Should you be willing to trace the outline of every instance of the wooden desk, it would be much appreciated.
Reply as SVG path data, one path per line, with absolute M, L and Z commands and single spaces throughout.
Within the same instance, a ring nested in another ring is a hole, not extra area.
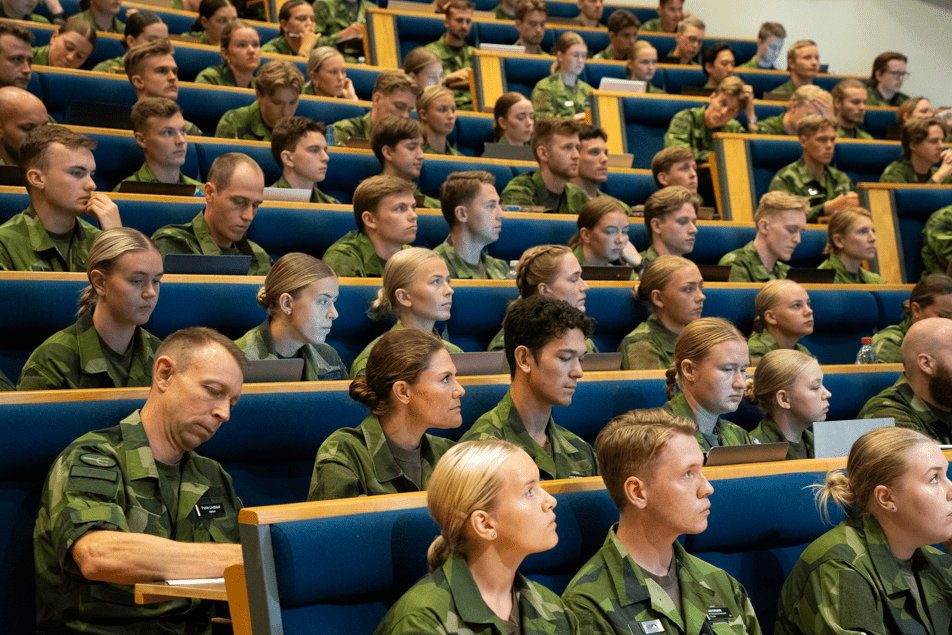
M 210 600 L 227 601 L 225 582 L 206 584 L 182 585 L 173 586 L 163 582 L 151 582 L 149 583 L 139 583 L 135 585 L 135 603 L 140 604 L 148 604 L 182 598 L 192 598 Z

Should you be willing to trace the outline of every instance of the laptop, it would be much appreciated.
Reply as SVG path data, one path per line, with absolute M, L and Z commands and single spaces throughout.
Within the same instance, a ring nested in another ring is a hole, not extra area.
M 484 144 L 484 151 L 483 158 L 523 161 L 536 161 L 529 146 L 492 143 L 488 142 Z
M 835 272 L 833 269 L 821 269 L 801 267 L 791 267 L 787 274 L 787 278 L 801 284 L 834 284 Z
M 697 264 L 698 268 L 704 282 L 727 282 L 730 274 L 731 267 L 728 265 L 719 265 Z
M 611 352 L 607 353 L 592 353 L 586 354 L 581 363 L 583 372 L 610 371 L 617 371 L 621 369 L 622 356 L 622 352 Z
M 526 53 L 526 47 L 521 45 L 517 45 L 486 43 L 484 42 L 479 44 L 479 50 L 505 53 L 522 54 Z
M 160 183 L 156 182 L 122 181 L 119 186 L 118 192 L 123 193 L 156 195 L 167 196 L 185 196 L 190 197 L 194 196 L 196 189 L 195 185 L 184 183 Z
M 306 203 L 310 201 L 312 190 L 308 189 L 282 188 L 276 187 L 267 187 L 264 189 L 263 200 L 272 201 L 301 202 Z
M 647 87 L 647 83 L 643 81 L 608 77 L 601 78 L 599 85 L 598 90 L 631 93 L 644 93 Z
M 692 96 L 699 96 L 708 97 L 713 93 L 714 89 L 701 86 L 683 86 L 681 90 L 681 95 Z
M 489 375 L 505 374 L 505 351 L 492 351 L 490 352 L 475 352 L 453 353 L 449 355 L 455 367 L 458 376 Z
M 739 464 L 784 461 L 790 444 L 783 442 L 778 443 L 756 444 L 736 446 L 719 446 L 710 449 L 704 466 L 734 465 Z
M 866 432 L 883 427 L 892 427 L 896 424 L 893 418 L 881 418 L 877 419 L 843 420 L 816 422 L 813 425 L 816 458 L 823 458 L 846 457 L 855 441 Z
M 581 277 L 585 280 L 612 281 L 627 281 L 631 279 L 633 268 L 629 266 L 593 266 L 587 265 L 582 267 Z
M 302 380 L 304 367 L 304 359 L 300 358 L 292 359 L 256 360 L 248 362 L 248 366 L 244 371 L 244 383 L 296 382 Z
M 164 257 L 163 265 L 165 274 L 228 275 L 248 275 L 251 263 L 251 255 L 205 255 L 183 254 L 169 254 Z

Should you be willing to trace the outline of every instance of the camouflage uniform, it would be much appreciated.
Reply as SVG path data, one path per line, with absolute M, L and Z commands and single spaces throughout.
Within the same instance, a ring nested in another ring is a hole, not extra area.
M 571 117 L 577 114 L 585 112 L 590 106 L 590 100 L 589 95 L 594 88 L 578 78 L 575 85 L 571 87 L 564 84 L 561 73 L 555 73 L 539 81 L 534 88 L 531 94 L 531 98 L 537 119 L 552 117 Z
M 952 444 L 952 413 L 942 411 L 935 408 L 917 396 L 908 382 L 905 373 L 901 373 L 894 385 L 887 388 L 867 401 L 857 416 L 857 419 L 894 418 L 896 426 L 914 429 L 932 438 L 941 444 Z
M 756 56 L 750 59 L 742 64 L 736 65 L 734 69 L 759 69 L 763 68 L 757 64 Z M 781 70 L 772 65 L 769 69 L 763 69 L 766 70 Z
M 310 199 L 310 203 L 327 204 L 341 204 L 341 202 L 333 197 L 322 192 L 315 183 L 312 189 L 312 193 Z M 276 188 L 291 188 L 290 184 L 284 176 L 282 175 L 277 182 L 270 186 Z
M 369 238 L 362 231 L 352 230 L 329 247 L 321 259 L 336 272 L 339 277 L 382 277 L 383 270 L 385 263 L 376 253 L 373 245 Z M 403 248 L 409 248 L 408 244 Z
M 646 268 L 649 263 L 660 255 L 652 244 L 644 251 L 640 252 L 640 256 L 642 257 L 642 266 Z M 649 231 L 649 238 L 650 236 L 650 229 Z
M 769 416 L 765 416 L 756 428 L 750 432 L 751 439 L 764 443 L 771 443 L 786 442 L 790 445 L 785 459 L 792 460 L 807 458 L 815 458 L 815 450 L 814 435 L 811 430 L 804 431 L 802 437 L 803 447 L 806 453 L 806 457 L 798 454 L 799 445 L 788 441 L 774 420 Z
M 823 215 L 825 202 L 832 200 L 838 196 L 855 190 L 853 183 L 845 173 L 827 164 L 822 181 L 818 181 L 808 172 L 803 157 L 783 168 L 778 171 L 769 184 L 768 191 L 783 191 L 808 198 L 810 208 L 807 218 L 808 222 L 815 222 L 819 216 Z
M 402 470 L 389 448 L 386 436 L 377 417 L 369 414 L 357 428 L 343 428 L 334 432 L 323 442 L 318 450 L 308 494 L 307 501 L 328 500 L 420 491 L 424 490 L 437 462 L 454 444 L 452 440 L 427 434 L 423 435 L 420 446 L 422 489 L 418 487 Z
M 610 530 L 601 549 L 582 567 L 569 584 L 562 597 L 565 604 L 579 619 L 580 631 L 588 635 L 625 635 L 649 633 L 674 633 L 695 635 L 699 633 L 730 633 L 758 635 L 762 632 L 750 601 L 743 586 L 726 572 L 686 552 L 682 545 L 676 541 L 672 544 L 682 606 L 679 612 L 665 591 L 632 558 L 617 536 L 618 522 Z M 729 615 L 712 619 L 712 612 Z
M 580 187 L 571 183 L 566 183 L 565 188 L 561 194 L 555 194 L 546 187 L 539 170 L 531 170 L 518 175 L 509 181 L 502 192 L 500 198 L 500 205 L 543 206 L 546 213 L 572 214 L 578 214 L 589 198 L 587 193 Z
M 748 340 L 748 345 L 751 365 L 756 365 L 764 355 L 771 351 L 776 350 L 780 348 L 774 337 L 766 330 L 752 333 Z M 795 346 L 795 350 L 815 358 L 815 356 L 803 345 L 798 342 Z
M 506 20 L 510 21 L 514 20 L 514 16 L 507 14 L 504 9 L 502 3 L 501 3 L 495 7 L 492 12 L 496 20 Z
M 248 255 L 252 257 L 248 275 L 267 275 L 271 267 L 271 259 L 267 252 L 245 236 L 231 247 L 223 249 L 217 245 L 210 235 L 203 208 L 189 224 L 171 224 L 157 230 L 151 237 L 163 256 L 171 253 L 180 254 L 215 255 Z
M 744 429 L 737 425 L 718 417 L 714 429 L 714 436 L 719 446 L 728 446 L 747 445 L 752 443 L 750 436 Z M 679 392 L 664 405 L 665 409 L 676 415 L 684 417 L 692 421 L 696 421 L 695 416 L 688 403 L 684 394 Z M 705 455 L 714 446 L 712 439 L 708 438 L 698 429 L 694 435 Z
M 261 46 L 261 53 L 274 53 L 293 56 L 297 55 L 291 48 L 284 36 L 279 35 Z
M 429 145 L 428 141 L 424 140 L 423 150 L 425 154 L 430 154 L 446 156 L 462 156 L 462 153 L 448 141 L 446 143 L 446 151 L 442 153 L 438 152 Z
M 831 269 L 835 271 L 834 284 L 886 284 L 881 276 L 866 269 L 861 266 L 855 276 L 848 271 L 838 256 L 831 253 L 824 262 L 820 264 L 817 268 L 822 270 Z
M 639 29 L 639 32 L 664 32 L 663 26 L 660 18 L 654 18 L 643 23 Z
M 439 199 L 430 196 L 423 193 L 419 186 L 414 194 L 414 196 L 417 203 L 417 208 L 432 209 L 441 210 L 441 203 Z
M 0 371 L 0 392 L 15 391 L 16 387 L 2 371 Z
M 767 92 L 774 94 L 792 95 L 796 90 L 798 88 L 795 84 L 792 79 L 785 83 Z
M 473 59 L 472 55 L 475 48 L 466 44 L 459 48 L 451 47 L 445 43 L 445 34 L 436 41 L 426 45 L 425 48 L 437 54 L 442 62 L 444 79 L 450 74 L 465 68 L 473 69 Z M 456 104 L 458 109 L 467 110 L 473 110 L 472 95 L 469 88 L 464 89 L 453 89 Z
M 704 118 L 705 106 L 682 110 L 675 114 L 664 137 L 664 148 L 675 146 L 691 148 L 695 153 L 695 158 L 700 162 L 707 161 L 709 153 L 714 149 L 713 132 L 741 133 L 746 132 L 745 128 L 737 121 L 733 119 L 723 126 L 713 129 L 707 127 Z
M 0 18 L 21 20 L 44 24 L 50 24 L 49 20 L 41 15 L 30 13 L 24 16 L 7 16 L 1 2 L 0 4 Z
M 191 31 L 185 32 L 180 35 L 183 37 L 187 37 L 195 39 L 199 41 L 196 43 L 202 44 L 209 45 L 208 35 L 206 31 Z M 174 5 L 176 0 L 173 0 L 173 5 Z
M 347 139 L 354 138 L 361 138 L 369 140 L 372 126 L 370 110 L 365 115 L 338 121 L 333 124 L 335 146 L 344 146 Z
M 486 279 L 503 280 L 507 278 L 509 269 L 508 263 L 500 259 L 494 258 L 488 255 L 484 249 L 480 254 L 480 263 L 475 267 L 464 261 L 459 255 L 451 240 L 449 235 L 444 242 L 433 250 L 446 262 L 451 278 L 458 279 Z
M 750 131 L 756 134 L 769 135 L 780 135 L 789 136 L 783 122 L 784 115 L 781 114 L 764 119 L 758 122 L 758 127 L 756 131 Z
M 89 249 L 102 231 L 77 217 L 68 252 L 68 259 L 62 256 L 31 204 L 26 210 L 0 225 L 0 270 L 22 271 L 85 272 Z
M 729 282 L 751 282 L 762 283 L 775 279 L 786 279 L 790 266 L 778 260 L 772 270 L 768 270 L 763 263 L 752 241 L 743 247 L 732 251 L 722 257 L 718 263 L 719 266 L 731 266 Z
M 139 170 L 122 181 L 137 182 L 158 183 L 157 179 L 149 168 L 146 163 L 143 163 Z M 203 184 L 199 181 L 185 175 L 180 172 L 178 182 L 180 184 L 189 184 L 195 186 L 199 192 L 203 189 Z M 122 182 L 112 190 L 118 192 Z
M 911 562 L 920 588 L 912 591 L 898 566 L 881 525 L 870 515 L 853 515 L 816 540 L 805 550 L 794 566 L 781 591 L 775 635 L 830 635 L 843 633 L 912 634 L 944 634 L 949 632 L 952 607 L 948 598 L 952 582 L 952 558 L 929 545 L 916 550 Z M 915 599 L 921 594 L 921 603 Z
M 224 138 L 265 141 L 272 141 L 272 132 L 263 121 L 260 110 L 260 104 L 257 100 L 248 106 L 227 111 L 220 119 L 216 129 L 215 137 Z
M 236 87 L 236 79 L 233 71 L 228 64 L 224 64 L 216 66 L 210 66 L 199 72 L 194 82 L 206 84 Z M 256 85 L 256 80 L 252 77 L 250 86 L 253 90 Z
M 942 208 L 931 214 L 923 229 L 923 238 L 922 257 L 924 266 L 923 277 L 930 274 L 937 273 L 945 274 L 952 255 L 952 205 Z M 0 227 L 0 235 L 2 235 L 2 227 Z
M 674 361 L 674 351 L 678 335 L 668 329 L 656 315 L 652 313 L 646 321 L 640 324 L 622 340 L 618 350 L 622 353 L 621 370 L 642 370 L 667 369 L 671 367 Z
M 96 22 L 91 9 L 85 10 L 76 15 L 91 24 L 96 31 L 103 32 Z M 123 34 L 125 26 L 123 22 L 119 21 L 118 17 L 114 16 L 110 28 L 104 31 L 111 33 Z
M 366 374 L 366 365 L 371 351 L 383 335 L 376 337 L 370 344 L 368 344 L 364 349 L 355 359 L 351 368 L 350 376 L 351 380 Z M 442 336 L 434 327 L 433 334 L 442 339 L 444 347 L 450 354 L 463 353 L 462 349 L 448 341 L 442 338 Z M 401 330 L 404 328 L 401 321 L 398 319 L 390 331 Z
M 47 339 L 33 352 L 22 370 L 18 390 L 43 390 L 130 387 L 150 387 L 152 382 L 152 365 L 155 351 L 161 343 L 160 339 L 150 334 L 140 326 L 136 326 L 126 360 L 131 364 L 127 370 L 116 367 L 103 351 L 105 344 L 94 327 L 92 314 L 88 311 L 81 314 L 77 322 Z
M 320 381 L 343 380 L 348 379 L 347 369 L 336 350 L 326 343 L 316 345 L 304 344 L 295 356 L 304 359 L 305 363 L 302 381 Z M 234 343 L 243 350 L 250 361 L 279 359 L 270 329 L 270 323 L 267 319 L 262 324 L 246 333 Z
M 330 46 L 340 50 L 346 62 L 358 63 L 363 54 L 354 55 L 351 45 L 356 46 L 360 40 L 347 40 L 342 47 L 339 38 L 339 33 L 355 22 L 366 24 L 366 9 L 378 6 L 366 0 L 357 0 L 351 3 L 344 0 L 327 0 L 315 4 L 315 31 L 322 34 L 315 46 Z
M 592 58 L 594 60 L 615 60 L 613 50 L 611 46 L 610 46 L 605 49 L 595 54 Z
M 481 416 L 463 436 L 460 441 L 466 441 L 488 439 L 503 439 L 518 446 L 531 456 L 539 468 L 542 479 L 556 479 L 595 476 L 599 474 L 596 456 L 591 446 L 575 434 L 556 424 L 550 415 L 546 428 L 546 436 L 551 449 L 551 453 L 534 441 L 527 431 L 512 399 L 511 391 L 507 391 L 506 395 L 494 409 Z
M 124 54 L 115 58 L 108 59 L 101 62 L 94 66 L 92 70 L 96 72 L 103 72 L 113 74 L 125 74 L 124 62 L 125 58 L 125 54 Z
M 438 633 L 444 635 L 504 635 L 510 632 L 505 621 L 498 617 L 486 604 L 463 555 L 453 551 L 441 567 L 425 576 L 405 593 L 388 612 L 376 629 L 373 635 L 395 635 L 429 633 Z M 573 613 L 565 608 L 557 595 L 543 585 L 529 580 L 517 572 L 513 583 L 518 609 L 520 635 L 579 635 L 579 624 Z
M 35 65 L 49 66 L 49 57 L 50 45 L 44 45 L 46 46 L 33 47 L 32 50 L 33 59 L 32 64 Z
M 876 357 L 876 363 L 901 363 L 901 346 L 905 336 L 912 324 L 911 317 L 906 317 L 900 324 L 887 327 L 872 336 L 872 347 Z
M 241 505 L 228 474 L 214 461 L 188 451 L 178 464 L 180 480 L 177 492 L 158 469 L 138 413 L 134 412 L 116 427 L 89 433 L 72 443 L 55 461 L 44 486 L 34 536 L 38 633 L 86 632 L 127 634 L 145 632 L 193 634 L 210 633 L 211 601 L 181 599 L 146 605 L 134 604 L 133 586 L 86 580 L 81 575 L 70 553 L 74 543 L 90 530 L 136 532 L 188 543 L 238 543 L 238 511 Z
M 875 138 L 871 135 L 863 130 L 857 125 L 850 129 L 846 129 L 842 127 L 838 127 L 837 132 L 837 136 L 840 138 L 844 138 L 866 140 L 871 140 Z
M 887 106 L 898 107 L 911 97 L 898 91 L 890 100 L 885 100 L 876 88 L 867 85 L 867 98 L 866 102 L 868 106 Z
M 905 183 L 918 184 L 923 183 L 912 165 L 909 159 L 899 161 L 895 161 L 889 164 L 884 170 L 880 178 L 880 182 L 885 183 Z M 932 176 L 937 170 L 938 166 L 932 166 L 929 170 L 927 179 L 924 183 L 932 183 Z M 952 175 L 941 182 L 941 184 L 948 184 L 952 183 Z

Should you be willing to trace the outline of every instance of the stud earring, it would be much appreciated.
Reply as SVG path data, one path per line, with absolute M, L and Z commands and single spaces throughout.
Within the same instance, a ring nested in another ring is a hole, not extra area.
M 892 506 L 891 509 L 891 511 L 895 511 L 897 510 L 896 506 Z
M 491 536 L 494 540 L 497 536 L 497 533 L 495 532 L 494 531 L 491 535 Z

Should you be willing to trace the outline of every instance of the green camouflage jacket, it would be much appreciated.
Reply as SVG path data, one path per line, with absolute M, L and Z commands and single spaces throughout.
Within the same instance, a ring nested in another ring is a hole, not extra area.
M 932 438 L 941 444 L 952 444 L 952 413 L 941 411 L 933 407 L 918 397 L 909 384 L 905 373 L 901 373 L 894 385 L 887 388 L 867 401 L 857 416 L 857 419 L 894 418 L 896 426 L 913 429 Z
M 352 379 L 365 375 L 367 361 L 373 348 L 382 336 L 376 338 L 369 344 L 365 348 L 355 359 L 351 368 L 350 377 Z M 462 349 L 443 338 L 441 334 L 434 327 L 433 334 L 442 339 L 444 347 L 450 354 L 463 353 Z M 393 327 L 389 330 L 400 330 L 404 328 L 401 321 L 397 320 Z
M 757 69 L 761 68 L 757 63 L 756 56 L 743 63 L 735 66 L 735 69 Z M 780 70 L 773 66 L 771 68 L 763 70 Z
M 488 279 L 503 280 L 507 278 L 509 269 L 508 262 L 489 256 L 484 249 L 480 255 L 480 263 L 475 267 L 464 261 L 459 255 L 451 241 L 451 237 L 449 235 L 442 244 L 436 247 L 434 251 L 441 256 L 447 265 L 451 278 L 458 279 Z
M 595 54 L 591 59 L 596 60 L 615 60 L 613 50 L 611 46 L 608 46 L 607 48 Z
M 74 543 L 88 531 L 99 530 L 143 533 L 180 542 L 238 543 L 238 511 L 241 507 L 230 478 L 218 463 L 188 451 L 179 462 L 180 480 L 178 491 L 159 473 L 137 411 L 115 427 L 88 433 L 71 444 L 55 461 L 45 482 L 34 532 L 34 555 L 36 571 L 37 633 L 83 632 L 124 635 L 147 632 L 190 635 L 211 632 L 210 618 L 211 602 L 194 599 L 182 599 L 143 605 L 134 603 L 134 586 L 84 580 L 70 553 Z
M 354 22 L 366 25 L 366 9 L 378 6 L 366 0 L 357 0 L 353 2 L 346 2 L 346 0 L 326 0 L 315 5 L 315 31 L 322 34 L 315 46 L 331 46 L 335 48 L 345 48 L 342 52 L 346 62 L 357 63 L 359 59 L 348 46 L 340 47 L 339 33 Z M 354 45 L 359 40 L 353 40 Z M 347 44 L 352 43 L 348 39 Z
M 139 170 L 129 177 L 123 179 L 123 181 L 157 183 L 157 179 L 149 168 L 146 163 L 143 163 Z M 203 184 L 199 181 L 185 175 L 180 172 L 178 183 L 194 185 L 199 192 L 203 189 Z M 114 192 L 118 192 L 121 184 L 112 189 Z
M 674 351 L 678 335 L 667 328 L 655 314 L 651 314 L 646 321 L 640 324 L 622 340 L 618 350 L 622 353 L 621 370 L 640 370 L 667 369 L 671 367 L 674 361 Z
M 928 546 L 917 549 L 913 557 L 913 568 L 918 574 L 922 597 L 928 615 L 924 615 L 898 566 L 885 534 L 876 519 L 867 515 L 849 517 L 812 543 L 803 553 L 794 566 L 782 589 L 775 631 L 776 635 L 830 635 L 848 633 L 938 635 L 948 633 L 952 616 L 952 559 L 945 553 Z
M 215 66 L 210 66 L 199 72 L 194 83 L 201 83 L 213 85 L 227 86 L 236 87 L 236 79 L 233 70 L 226 64 Z M 255 78 L 252 78 L 250 88 L 255 88 L 256 84 Z
M 272 141 L 272 132 L 263 121 L 260 110 L 260 103 L 257 101 L 247 106 L 227 111 L 220 119 L 216 128 L 215 137 L 262 141 Z
M 437 54 L 442 62 L 444 79 L 450 74 L 465 68 L 473 69 L 473 59 L 472 55 L 475 48 L 466 44 L 458 49 L 445 44 L 445 34 L 436 41 L 426 45 L 425 48 Z M 457 108 L 464 110 L 472 110 L 472 93 L 467 89 L 453 89 Z
M 707 127 L 704 120 L 705 105 L 694 108 L 686 109 L 675 114 L 664 137 L 664 147 L 680 146 L 692 149 L 695 153 L 696 160 L 700 162 L 707 161 L 709 154 L 714 149 L 713 132 L 741 133 L 746 132 L 745 128 L 737 121 L 733 119 L 723 126 L 713 129 Z
M 446 156 L 462 156 L 462 153 L 457 148 L 447 141 L 446 146 L 446 150 L 444 153 L 440 153 L 431 147 L 428 141 L 424 140 L 423 150 L 425 154 L 430 154 Z
M 744 429 L 737 425 L 718 417 L 714 429 L 714 434 L 717 438 L 718 446 L 727 446 L 748 445 L 752 443 L 750 436 Z M 665 409 L 674 414 L 695 421 L 695 416 L 683 393 L 679 392 L 664 405 Z M 713 447 L 709 440 L 705 438 L 701 431 L 697 430 L 694 435 L 705 455 Z
M 365 115 L 348 119 L 341 120 L 333 123 L 334 141 L 335 145 L 340 146 L 345 146 L 345 141 L 353 137 L 366 139 L 370 138 L 372 124 L 371 119 L 371 111 L 368 111 Z
M 792 79 L 785 83 L 767 92 L 775 94 L 792 95 L 796 91 L 797 87 Z
M 923 229 L 923 240 L 922 255 L 924 267 L 923 276 L 935 273 L 945 274 L 952 256 L 952 205 L 942 208 L 931 214 Z M 4 227 L 0 226 L 0 242 L 4 242 L 2 236 Z
M 548 190 L 542 178 L 541 170 L 530 170 L 518 175 L 509 181 L 502 192 L 500 198 L 500 205 L 543 206 L 546 213 L 573 214 L 578 214 L 589 198 L 587 193 L 580 187 L 571 183 L 566 183 L 565 188 L 561 194 L 556 194 Z
M 31 204 L 27 209 L 11 218 L 0 226 L 0 270 L 21 271 L 85 272 L 89 250 L 102 231 L 80 218 L 76 218 L 76 223 L 68 253 L 68 259 L 61 255 Z
M 647 21 L 643 23 L 639 29 L 639 32 L 663 32 L 663 26 L 660 18 L 655 18 Z
M 91 314 L 85 311 L 74 324 L 48 338 L 33 352 L 23 368 L 17 390 L 43 390 L 130 387 L 150 387 L 152 382 L 152 368 L 155 351 L 162 341 L 137 325 L 132 340 L 132 361 L 127 378 L 120 375 L 108 361 L 102 350 L 105 345 L 95 328 Z
M 642 264 L 643 268 L 647 266 L 649 262 L 656 258 L 660 255 L 657 251 L 653 244 L 643 251 L 639 253 L 642 258 Z
M 847 138 L 864 140 L 872 140 L 874 137 L 860 128 L 859 126 L 855 126 L 851 129 L 846 129 L 838 126 L 837 135 L 840 138 Z
M 906 183 L 917 184 L 922 183 L 910 160 L 906 159 L 899 161 L 895 161 L 889 164 L 884 170 L 879 181 L 885 183 Z M 939 166 L 932 166 L 929 170 L 927 183 L 931 183 L 931 177 L 937 170 Z M 952 175 L 943 180 L 941 184 L 947 184 L 952 183 Z
M 504 9 L 502 3 L 499 3 L 493 10 L 494 17 L 499 20 L 507 20 L 511 21 L 514 20 L 514 16 L 507 14 Z
M 462 554 L 453 552 L 441 567 L 424 577 L 406 592 L 388 612 L 376 629 L 374 635 L 438 634 L 443 635 L 508 635 L 507 624 L 487 606 Z M 542 585 L 528 580 L 517 572 L 513 583 L 520 616 L 519 635 L 579 635 L 579 625 L 574 615 L 565 608 L 557 595 Z
M 0 370 L 0 392 L 14 391 L 17 389 L 11 380 Z
M 802 458 L 797 456 L 794 449 L 796 445 L 788 441 L 774 420 L 769 416 L 765 416 L 756 428 L 750 432 L 751 438 L 762 443 L 772 443 L 785 442 L 789 443 L 790 447 L 786 456 L 787 460 Z M 812 430 L 805 430 L 802 437 L 807 454 L 807 458 L 815 458 L 815 448 L 814 435 Z
M 49 66 L 49 57 L 50 45 L 44 45 L 46 46 L 32 47 L 33 60 L 31 64 L 36 65 Z M 0 13 L 2 13 L 2 7 L 0 7 Z
M 679 612 L 668 595 L 655 580 L 646 575 L 644 569 L 635 562 L 617 536 L 617 522 L 610 530 L 602 547 L 579 571 L 569 584 L 562 597 L 565 604 L 578 618 L 581 632 L 587 635 L 641 635 L 648 633 L 695 635 L 701 633 L 761 635 L 761 630 L 747 593 L 741 584 L 724 571 L 688 554 L 677 540 L 673 544 L 682 606 Z
M 772 116 L 758 122 L 758 127 L 756 131 L 751 131 L 756 134 L 769 135 L 786 135 L 788 134 L 784 125 L 783 120 L 784 114 L 779 114 L 781 115 Z
M 571 117 L 576 114 L 585 112 L 590 106 L 589 95 L 594 87 L 577 78 L 575 86 L 570 87 L 564 84 L 560 73 L 555 73 L 539 81 L 534 88 L 531 94 L 531 98 L 537 119 L 552 117 Z
M 773 178 L 768 187 L 769 191 L 783 191 L 808 198 L 809 203 L 808 222 L 814 222 L 822 215 L 825 202 L 832 200 L 838 196 L 855 190 L 853 183 L 845 173 L 831 166 L 826 166 L 822 181 L 818 181 L 809 173 L 802 157 L 795 162 L 780 169 Z
M 348 379 L 347 369 L 337 352 L 329 345 L 324 342 L 315 346 L 304 344 L 296 356 L 304 359 L 305 363 L 302 381 L 319 381 L 342 380 Z M 250 361 L 279 359 L 270 329 L 270 323 L 266 320 L 263 324 L 249 331 L 235 342 L 237 346 L 243 350 Z
M 99 27 L 93 15 L 91 9 L 87 9 L 76 15 L 89 23 L 99 32 L 103 32 Z M 118 17 L 114 16 L 110 28 L 104 32 L 122 34 L 123 34 L 125 26 L 123 22 L 119 21 Z
M 890 100 L 885 100 L 876 87 L 867 86 L 867 98 L 866 102 L 868 106 L 887 106 L 898 107 L 911 97 L 898 91 Z
M 293 56 L 296 55 L 292 50 L 285 37 L 281 35 L 279 35 L 261 46 L 261 53 L 274 53 Z
M 124 54 L 115 58 L 108 59 L 99 63 L 93 67 L 93 71 L 98 72 L 103 72 L 113 74 L 125 74 L 124 63 L 125 56 Z
M 188 224 L 171 224 L 161 228 L 154 233 L 151 238 L 163 256 L 172 253 L 182 254 L 221 255 L 222 250 L 211 237 L 204 215 L 204 208 Z M 267 252 L 245 236 L 229 249 L 240 255 L 248 255 L 252 257 L 248 275 L 267 275 L 271 267 L 271 259 Z
M 835 273 L 834 283 L 839 284 L 886 284 L 881 276 L 862 267 L 860 267 L 857 273 L 858 279 L 846 269 L 839 257 L 831 253 L 824 262 L 817 267 L 819 269 L 833 269 Z
M 463 436 L 460 441 L 491 439 L 503 439 L 520 447 L 533 458 L 539 468 L 542 479 L 557 479 L 595 476 L 599 474 L 596 456 L 591 446 L 575 434 L 556 424 L 550 416 L 545 431 L 552 451 L 551 455 L 534 441 L 527 431 L 511 397 L 511 392 L 507 391 L 506 395 L 494 409 L 481 416 Z
M 377 417 L 371 414 L 356 428 L 342 428 L 331 434 L 322 444 L 318 450 L 308 494 L 307 501 L 349 498 L 418 491 L 417 487 L 404 473 L 390 451 L 385 434 Z M 454 444 L 450 439 L 424 434 L 420 447 L 424 489 L 437 462 Z
M 775 279 L 786 279 L 790 266 L 780 261 L 776 262 L 772 270 L 768 270 L 763 263 L 752 240 L 743 247 L 730 252 L 721 258 L 717 265 L 725 266 L 730 265 L 731 269 L 729 277 L 729 282 L 751 282 L 762 283 Z
M 385 264 L 376 253 L 373 245 L 369 238 L 364 233 L 357 230 L 352 230 L 329 247 L 321 259 L 336 272 L 339 277 L 381 277 Z M 409 248 L 408 244 L 403 248 Z
M 752 333 L 748 340 L 749 353 L 751 365 L 756 365 L 765 354 L 771 351 L 779 349 L 779 346 L 774 337 L 766 330 Z M 797 343 L 794 349 L 815 358 L 815 357 L 804 345 Z
M 905 336 L 912 324 L 911 317 L 907 316 L 900 324 L 887 327 L 873 335 L 872 340 L 872 347 L 876 357 L 876 363 L 901 363 L 901 346 Z
M 341 204 L 341 202 L 335 198 L 322 192 L 315 183 L 312 189 L 312 193 L 310 199 L 310 203 L 329 204 Z M 282 188 L 291 188 L 290 184 L 284 176 L 282 175 L 277 182 L 269 187 Z

